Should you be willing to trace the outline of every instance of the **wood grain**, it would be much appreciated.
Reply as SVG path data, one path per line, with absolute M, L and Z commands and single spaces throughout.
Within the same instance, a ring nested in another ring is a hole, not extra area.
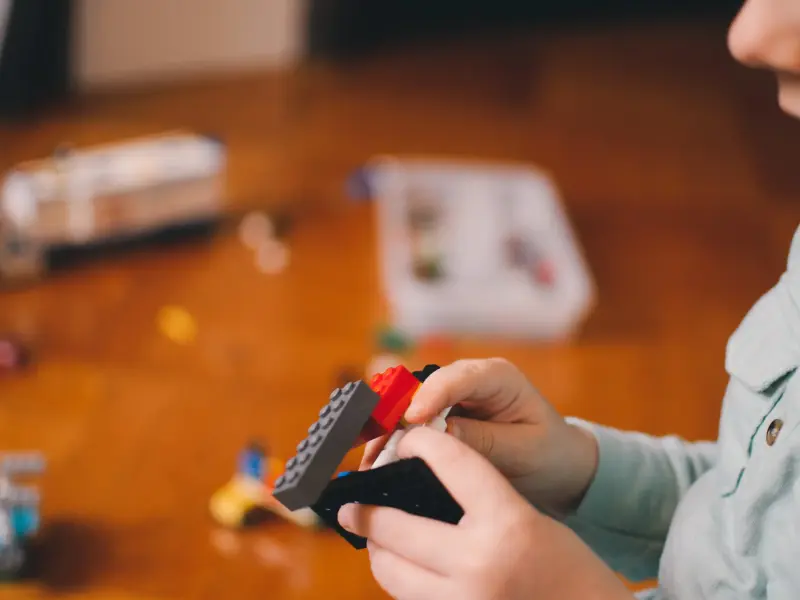
M 457 357 L 503 355 L 518 363 L 563 412 L 654 433 L 678 433 L 690 439 L 714 438 L 726 377 L 723 367 L 725 341 L 753 302 L 779 278 L 799 215 L 800 170 L 786 168 L 795 124 L 779 114 L 768 77 L 738 68 L 725 53 L 725 23 L 546 32 L 411 48 L 342 69 L 310 65 L 294 73 L 89 97 L 25 126 L 5 127 L 0 133 L 0 167 L 44 155 L 62 140 L 81 145 L 180 127 L 218 132 L 229 142 L 231 210 L 286 204 L 296 210 L 289 270 L 278 276 L 262 276 L 232 230 L 203 243 L 103 258 L 55 275 L 35 288 L 0 295 L 0 329 L 26 336 L 37 352 L 32 370 L 0 380 L 0 439 L 4 449 L 40 448 L 51 461 L 42 485 L 45 547 L 41 582 L 25 588 L 0 586 L 0 598 L 151 599 L 195 598 L 370 599 L 382 597 L 365 559 L 331 534 L 313 534 L 279 522 L 247 535 L 232 537 L 216 530 L 207 512 L 208 498 L 232 474 L 238 450 L 254 435 L 266 438 L 277 453 L 289 455 L 344 366 L 362 367 L 372 354 L 374 330 L 381 318 L 371 206 L 349 203 L 342 190 L 348 172 L 375 153 L 412 152 L 531 161 L 555 176 L 597 281 L 600 301 L 578 341 L 544 348 L 462 339 L 446 349 L 421 349 L 416 360 L 446 362 Z M 177 346 L 157 331 L 156 312 L 167 304 L 183 306 L 196 318 L 200 335 L 192 346 Z

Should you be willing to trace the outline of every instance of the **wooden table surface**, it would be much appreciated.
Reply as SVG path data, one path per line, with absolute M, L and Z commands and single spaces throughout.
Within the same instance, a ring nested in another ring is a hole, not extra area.
M 342 186 L 349 171 L 375 153 L 428 153 L 529 161 L 549 169 L 556 178 L 598 284 L 599 302 L 579 338 L 571 344 L 536 346 L 461 340 L 448 349 L 423 349 L 412 360 L 446 362 L 458 357 L 504 355 L 517 362 L 564 413 L 659 434 L 676 432 L 690 439 L 714 437 L 726 377 L 723 364 L 725 341 L 751 304 L 780 276 L 797 219 L 800 176 L 795 160 L 800 128 L 777 112 L 770 78 L 738 68 L 727 56 L 723 23 L 529 34 L 393 52 L 348 69 L 309 68 L 288 76 L 258 76 L 128 94 L 98 94 L 36 122 L 0 131 L 2 167 L 45 154 L 61 140 L 81 145 L 178 127 L 217 131 L 230 143 L 232 206 L 289 204 L 298 213 L 289 237 L 291 264 L 281 275 L 262 275 L 233 230 L 223 232 L 211 241 L 108 258 L 64 272 L 29 290 L 0 295 L 0 330 L 27 336 L 36 351 L 33 368 L 0 380 L 0 448 L 43 450 L 50 464 L 41 482 L 44 548 L 40 581 L 23 587 L 0 585 L 0 598 L 81 598 L 146 599 L 203 598 L 362 599 L 382 597 L 365 559 L 333 534 L 311 533 L 280 522 L 233 538 L 216 528 L 208 513 L 208 499 L 234 472 L 237 453 L 252 436 L 266 438 L 277 453 L 288 457 L 345 365 L 361 369 L 372 354 L 374 332 L 382 317 L 370 205 L 349 203 Z M 191 345 L 174 344 L 155 327 L 156 313 L 164 305 L 184 306 L 196 319 L 200 335 Z

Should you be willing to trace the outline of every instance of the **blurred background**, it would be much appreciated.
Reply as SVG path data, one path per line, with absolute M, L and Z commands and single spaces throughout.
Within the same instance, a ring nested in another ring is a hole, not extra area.
M 778 280 L 798 221 L 800 173 L 793 161 L 800 127 L 778 111 L 773 77 L 739 67 L 727 54 L 726 30 L 741 2 L 730 0 L 636 2 L 625 0 L 451 2 L 324 0 L 8 0 L 0 3 L 0 165 L 8 175 L 3 186 L 0 263 L 6 285 L 0 293 L 0 451 L 39 451 L 48 461 L 39 485 L 41 516 L 31 580 L 0 584 L 0 598 L 286 598 L 381 598 L 364 553 L 356 552 L 331 531 L 313 531 L 279 519 L 240 531 L 210 515 L 209 500 L 236 474 L 239 454 L 252 439 L 265 441 L 270 455 L 286 461 L 334 387 L 400 361 L 414 369 L 463 357 L 505 356 L 519 365 L 562 413 L 656 434 L 676 433 L 690 439 L 714 438 L 725 384 L 724 344 L 753 302 Z M 409 339 L 394 328 L 382 272 L 376 198 L 363 198 L 363 165 L 378 155 L 531 165 L 551 177 L 594 290 L 590 309 L 567 337 L 528 340 L 460 330 Z M 132 139 L 163 140 L 176 131 L 188 132 L 187 154 L 129 150 Z M 100 145 L 107 149 L 82 162 L 82 152 Z M 45 196 L 55 208 L 45 220 Z M 357 452 L 341 468 L 357 466 Z

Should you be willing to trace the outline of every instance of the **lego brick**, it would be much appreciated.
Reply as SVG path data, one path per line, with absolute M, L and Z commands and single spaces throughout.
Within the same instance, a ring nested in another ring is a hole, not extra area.
M 356 447 L 373 439 L 392 432 L 396 429 L 409 405 L 413 396 L 420 384 L 419 380 L 407 369 L 403 365 L 391 367 L 382 373 L 376 374 L 370 382 L 370 386 L 380 397 L 380 401 L 362 430 L 361 434 L 354 445 Z
M 334 530 L 356 549 L 366 548 L 366 539 L 344 530 L 338 522 L 338 510 L 346 504 L 351 503 L 397 508 L 411 514 L 458 525 L 465 512 L 421 458 L 410 458 L 391 463 L 371 470 L 347 473 L 330 482 L 312 509 L 324 523 Z
M 410 339 L 397 330 L 390 327 L 386 327 L 379 330 L 377 338 L 377 344 L 381 351 L 394 354 L 407 354 L 411 349 L 412 345 Z
M 425 381 L 431 374 L 440 369 L 439 365 L 433 364 L 427 364 L 423 369 L 419 370 L 413 372 L 413 374 L 421 383 Z
M 259 480 L 263 479 L 266 473 L 267 449 L 262 445 L 256 442 L 251 442 L 241 451 L 239 456 L 238 471 L 241 475 L 248 476 L 254 479 Z
M 273 494 L 278 501 L 291 511 L 307 507 L 315 502 L 358 437 L 360 432 L 372 413 L 380 398 L 364 381 L 350 383 L 333 391 L 328 402 L 319 412 L 319 418 L 308 430 L 309 435 L 297 445 L 297 454 L 287 461 L 284 473 L 277 478 Z
M 285 470 L 285 464 L 279 459 L 275 457 L 270 457 L 267 461 L 267 466 L 263 481 L 270 488 L 274 488 L 276 480 Z
M 423 369 L 419 370 L 413 372 L 414 377 L 420 381 L 420 384 L 424 382 L 431 374 L 440 368 L 438 365 L 432 364 L 427 364 Z M 402 417 L 397 425 L 398 428 L 407 428 L 410 424 L 406 421 L 404 417 Z
M 407 423 L 403 420 L 402 426 L 395 430 L 388 439 L 382 450 L 373 463 L 372 468 L 376 468 L 398 460 L 397 449 L 399 443 L 404 435 L 410 430 L 422 426 L 431 428 L 444 433 L 447 429 L 447 424 L 446 419 L 452 409 L 448 407 L 435 417 L 424 424 L 411 424 Z
M 42 473 L 46 468 L 44 456 L 37 453 L 12 453 L 4 455 L 0 454 L 0 583 L 6 580 L 18 580 L 23 578 L 29 570 L 30 565 L 29 550 L 39 527 L 39 514 L 40 494 L 36 488 L 20 486 L 14 482 L 14 476 L 28 476 Z
M 361 379 L 361 370 L 350 366 L 345 366 L 338 371 L 335 379 L 337 387 L 344 387 L 347 383 Z
M 375 376 L 370 383 L 370 387 L 381 396 L 381 400 L 373 413 L 372 417 L 387 432 L 392 431 L 410 403 L 411 398 L 420 385 L 420 381 L 402 364 L 388 369 L 384 372 Z

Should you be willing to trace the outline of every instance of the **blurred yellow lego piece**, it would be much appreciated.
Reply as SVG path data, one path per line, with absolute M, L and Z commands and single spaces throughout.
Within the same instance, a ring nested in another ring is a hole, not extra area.
M 163 308 L 159 311 L 157 320 L 158 326 L 162 333 L 168 338 L 174 342 L 180 344 L 190 344 L 196 339 L 198 329 L 195 321 L 191 314 L 186 310 L 177 306 L 168 306 Z

